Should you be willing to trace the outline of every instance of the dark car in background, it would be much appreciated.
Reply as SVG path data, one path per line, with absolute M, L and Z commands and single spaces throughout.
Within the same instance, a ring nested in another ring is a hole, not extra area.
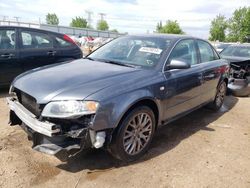
M 217 45 L 216 44 L 215 48 L 218 53 L 219 53 L 226 48 L 232 44 L 230 43 L 221 43 Z
M 5 26 L 0 26 L 0 87 L 4 86 L 9 85 L 14 78 L 21 73 L 26 71 L 32 69 L 42 66 L 74 59 L 82 58 L 82 52 L 80 48 L 75 44 L 73 40 L 66 35 L 48 31 L 37 29 L 23 27 Z
M 229 91 L 231 91 L 233 95 L 241 97 L 248 96 L 250 95 L 250 44 L 234 44 L 236 45 L 231 45 L 223 50 L 220 54 L 223 58 L 228 60 L 230 63 L 230 77 L 228 87 Z
M 223 103 L 228 81 L 228 64 L 226 60 L 221 59 L 213 47 L 206 41 L 188 36 L 176 35 L 156 35 L 140 35 L 120 37 L 102 46 L 84 59 L 76 60 L 72 63 L 65 63 L 55 66 L 46 67 L 30 71 L 17 77 L 13 82 L 10 91 L 11 97 L 7 98 L 10 109 L 10 125 L 20 125 L 26 131 L 33 143 L 33 149 L 49 154 L 54 155 L 60 159 L 64 160 L 87 148 L 105 148 L 118 159 L 126 161 L 132 161 L 143 155 L 148 149 L 158 126 L 166 124 L 195 110 L 205 105 L 215 110 L 219 110 Z

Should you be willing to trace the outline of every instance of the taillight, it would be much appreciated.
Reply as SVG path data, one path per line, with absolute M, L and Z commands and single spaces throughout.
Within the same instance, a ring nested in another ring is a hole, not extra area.
M 73 43 L 71 44 L 76 44 L 74 40 L 72 39 L 67 35 L 63 35 L 63 39 L 67 41 L 68 42 Z

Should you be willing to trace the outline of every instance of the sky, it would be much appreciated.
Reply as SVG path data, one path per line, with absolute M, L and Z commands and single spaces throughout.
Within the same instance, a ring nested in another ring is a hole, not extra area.
M 127 32 L 131 34 L 138 33 L 152 33 L 154 32 L 158 21 L 162 21 L 163 25 L 168 20 L 177 20 L 184 32 L 189 35 L 200 37 L 205 39 L 209 37 L 209 31 L 211 20 L 219 14 L 225 15 L 228 19 L 231 16 L 235 9 L 246 6 L 250 6 L 250 0 L 0 0 L 0 19 L 3 19 L 3 16 L 8 16 L 8 19 L 16 19 L 13 17 L 19 17 L 19 20 L 25 22 L 39 22 L 39 18 L 43 24 L 47 13 L 55 13 L 59 17 L 60 25 L 68 26 L 70 23 L 72 18 L 78 15 L 87 19 L 86 11 L 93 11 L 91 24 L 95 27 L 97 22 L 100 18 L 99 13 L 105 13 L 104 19 L 108 22 L 110 29 L 116 29 L 120 32 Z

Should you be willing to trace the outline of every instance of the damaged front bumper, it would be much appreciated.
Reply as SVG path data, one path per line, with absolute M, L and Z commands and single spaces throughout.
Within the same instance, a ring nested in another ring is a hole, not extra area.
M 229 80 L 228 88 L 231 93 L 235 96 L 242 97 L 249 96 L 250 94 L 250 77 L 249 77 L 245 79 L 238 79 L 232 78 L 234 79 Z
M 53 123 L 49 121 L 44 121 L 38 120 L 36 116 L 29 111 L 14 97 L 9 97 L 11 98 L 6 98 L 8 104 L 10 108 L 10 125 L 20 125 L 25 131 L 28 135 L 28 138 L 33 141 L 33 149 L 41 152 L 55 156 L 62 161 L 66 161 L 70 157 L 75 155 L 82 150 L 96 146 L 101 147 L 103 146 L 105 139 L 105 132 L 99 132 L 97 133 L 89 128 L 89 126 L 80 126 L 72 125 L 66 128 L 59 123 Z M 103 137 L 100 140 L 100 135 Z M 103 143 L 97 143 L 101 141 Z M 69 127 L 73 127 L 72 129 Z
M 20 120 L 30 128 L 37 132 L 50 137 L 59 133 L 60 133 L 60 129 L 55 126 L 57 125 L 47 122 L 42 122 L 36 119 L 36 116 L 29 111 L 24 107 L 18 101 L 13 98 L 6 98 L 8 104 L 11 111 L 15 112 L 13 113 L 11 113 L 11 116 L 14 116 L 14 113 L 15 113 L 18 118 L 20 118 Z M 12 119 L 11 120 L 12 122 Z

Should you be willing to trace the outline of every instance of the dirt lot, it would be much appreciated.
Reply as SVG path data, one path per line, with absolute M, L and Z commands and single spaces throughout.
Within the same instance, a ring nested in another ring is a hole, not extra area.
M 141 160 L 133 164 L 126 164 L 115 161 L 109 154 L 101 150 L 90 151 L 80 155 L 71 160 L 67 163 L 63 163 L 53 157 L 31 150 L 31 143 L 27 140 L 26 135 L 22 129 L 18 126 L 12 127 L 8 126 L 8 110 L 4 99 L 6 92 L 0 91 L 0 187 L 92 187 L 193 187 L 238 187 L 242 188 L 250 186 L 250 98 L 236 98 L 229 95 L 226 99 L 225 104 L 220 112 L 214 113 L 204 108 L 197 111 L 167 126 L 161 127 L 158 131 L 150 150 Z

